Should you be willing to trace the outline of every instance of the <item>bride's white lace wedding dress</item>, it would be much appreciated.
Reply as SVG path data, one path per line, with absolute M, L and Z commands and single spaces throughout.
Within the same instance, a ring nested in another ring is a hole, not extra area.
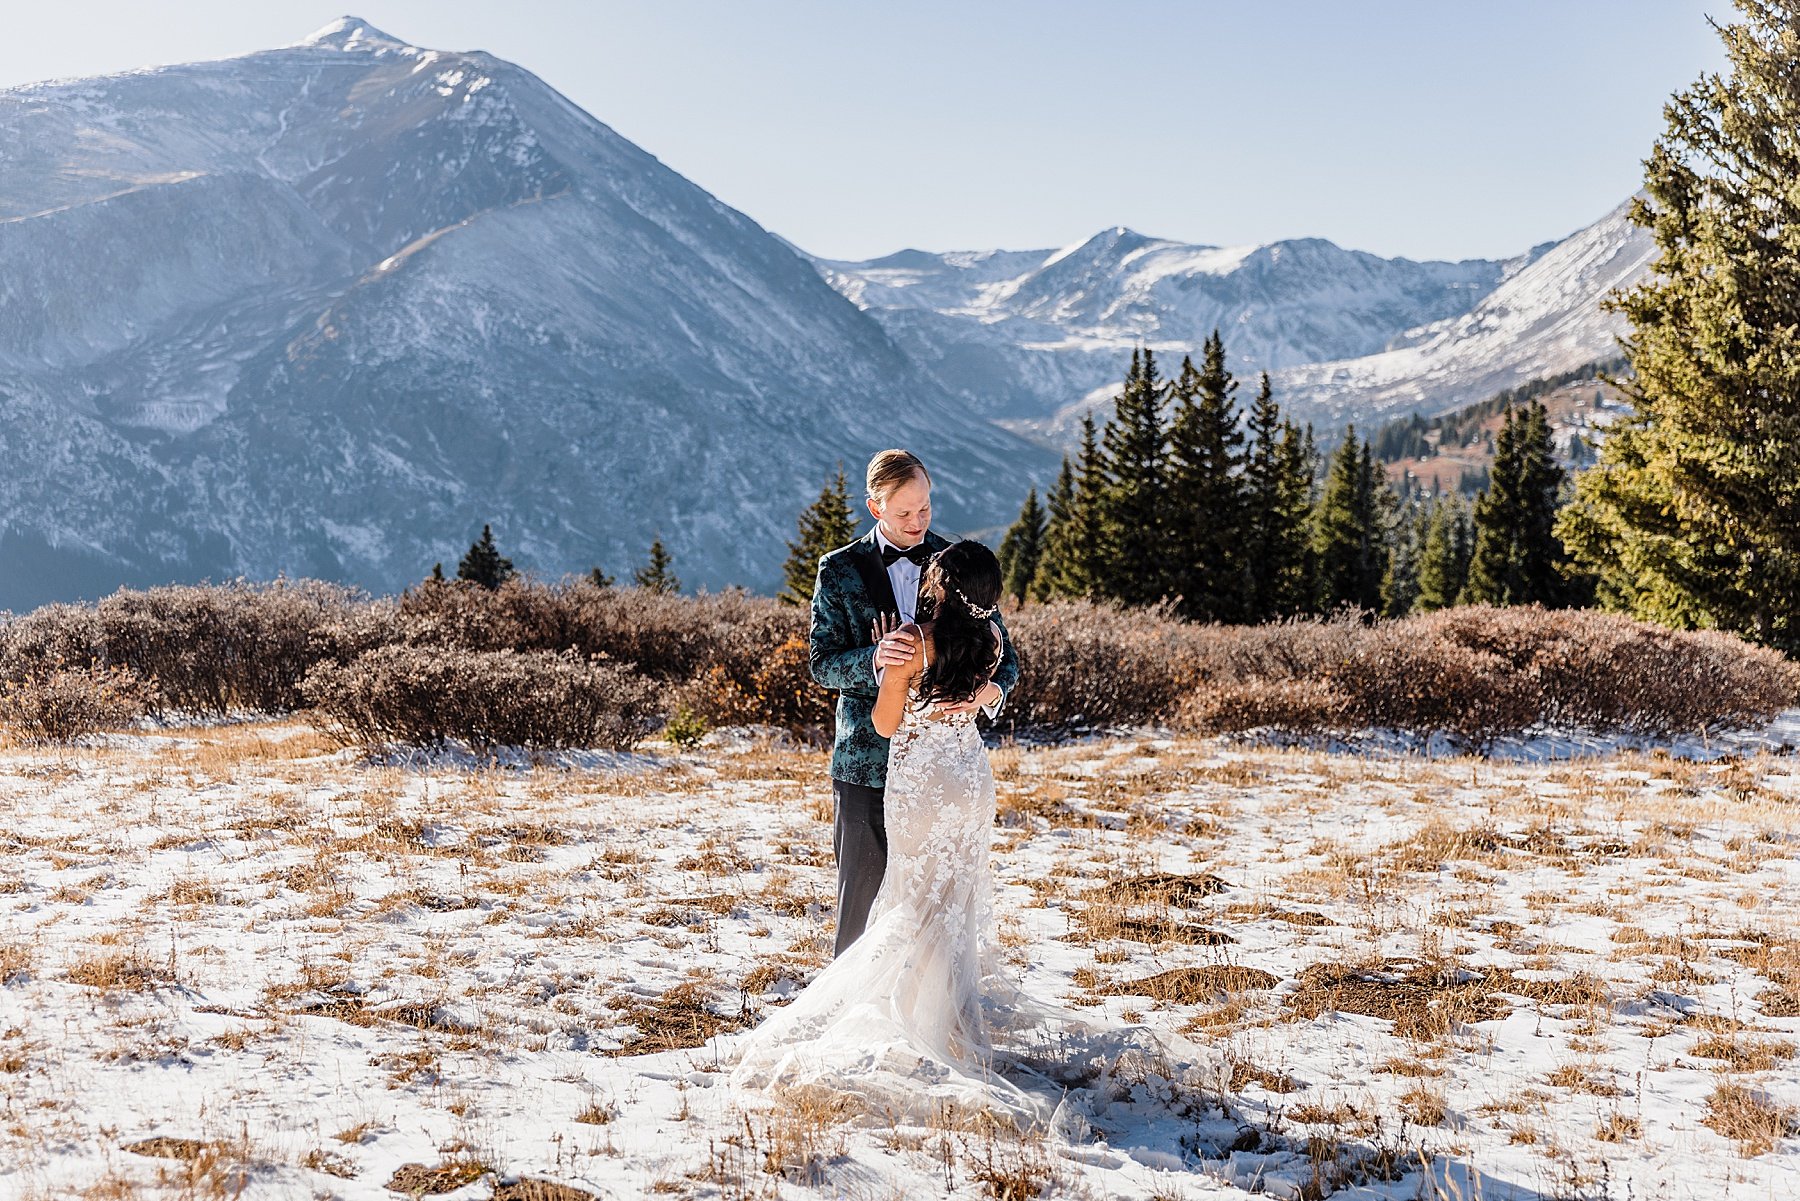
M 994 780 L 973 712 L 931 717 L 914 687 L 891 744 L 884 803 L 889 860 L 862 935 L 813 979 L 790 1005 L 775 1011 L 724 1053 L 736 1086 L 821 1085 L 860 1096 L 875 1115 L 926 1121 L 941 1114 L 945 1104 L 996 1112 L 1029 1129 L 1056 1125 L 1062 1086 L 1089 1058 L 1074 1051 L 1101 1029 L 1070 1010 L 1025 996 L 1001 964 L 994 936 L 990 847 L 996 811 Z

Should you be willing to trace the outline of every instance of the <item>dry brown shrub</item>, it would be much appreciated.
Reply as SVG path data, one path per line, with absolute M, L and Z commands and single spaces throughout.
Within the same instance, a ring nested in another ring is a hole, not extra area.
M 1184 728 L 1211 733 L 1232 733 L 1255 729 L 1266 729 L 1299 735 L 1348 728 L 1352 702 L 1333 681 L 1317 679 L 1287 680 L 1250 679 L 1246 680 L 1219 680 L 1202 686 L 1182 703 L 1177 721 Z
M 149 688 L 128 668 L 90 665 L 79 667 L 56 667 L 0 682 L 0 725 L 8 728 L 16 738 L 27 743 L 68 743 L 85 734 L 127 726 L 146 711 Z
M 1701 1123 L 1738 1145 L 1741 1154 L 1747 1157 L 1763 1154 L 1775 1149 L 1781 1139 L 1800 1133 L 1800 1125 L 1793 1107 L 1777 1103 L 1765 1093 L 1733 1082 L 1719 1084 L 1708 1098 L 1706 1114 Z
M 1800 669 L 1772 651 L 1717 632 L 1678 632 L 1599 611 L 1461 606 L 1395 621 L 1363 622 L 1351 614 L 1325 619 L 1302 618 L 1256 627 L 1204 627 L 1181 644 L 1185 661 L 1202 682 L 1177 713 L 1176 724 L 1205 733 L 1263 727 L 1296 732 L 1344 733 L 1386 727 L 1426 736 L 1443 731 L 1477 746 L 1540 724 L 1588 731 L 1666 734 L 1743 725 L 1766 719 L 1800 697 Z
M 335 735 L 347 742 L 375 745 L 391 742 L 440 744 L 455 737 L 478 747 L 517 746 L 540 748 L 596 747 L 625 750 L 654 726 L 657 694 L 650 682 L 627 668 L 544 651 L 480 651 L 428 646 L 387 646 L 364 654 L 349 664 L 320 663 L 304 679 L 301 690 Z
M 1007 616 L 1019 663 L 1020 679 L 1001 714 L 1002 723 L 1025 728 L 1071 728 L 1145 724 L 1169 720 L 1180 700 L 1201 680 L 1198 649 L 1201 628 L 1175 619 L 1163 608 L 1132 610 L 1086 601 L 1062 601 L 1028 606 Z
M 358 590 L 318 580 L 279 578 L 271 582 L 159 586 L 145 590 L 121 589 L 93 605 L 53 604 L 13 618 L 0 625 L 0 678 L 19 678 L 39 663 L 129 668 L 150 685 L 151 710 L 221 715 L 237 710 L 284 712 L 299 707 L 298 683 L 312 665 L 323 660 L 347 658 L 392 638 L 389 602 L 374 601 Z
M 747 683 L 770 649 L 806 632 L 805 612 L 737 589 L 686 597 L 633 588 L 600 588 L 581 578 L 550 585 L 517 577 L 492 591 L 467 581 L 427 581 L 401 595 L 397 618 L 402 639 L 414 644 L 459 646 L 479 650 L 517 650 L 572 651 L 587 658 L 596 655 L 634 665 L 641 673 L 658 679 L 689 680 L 718 664 L 734 679 Z
M 747 680 L 734 675 L 726 665 L 715 664 L 705 670 L 696 680 L 676 693 L 675 699 L 713 726 L 760 724 L 777 726 L 815 745 L 829 740 L 835 725 L 833 694 L 815 682 L 811 676 L 809 643 L 797 635 L 782 642 L 749 665 Z

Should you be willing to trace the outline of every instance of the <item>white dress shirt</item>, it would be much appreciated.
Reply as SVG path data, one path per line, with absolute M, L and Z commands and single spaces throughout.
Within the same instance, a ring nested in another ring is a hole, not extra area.
M 910 623 L 915 621 L 919 587 L 922 569 L 907 558 L 901 557 L 885 567 L 892 587 L 902 622 Z M 981 708 L 991 721 L 997 714 L 1005 699 L 1004 689 L 1000 688 L 1001 695 L 992 703 Z M 905 550 L 890 541 L 877 524 L 876 537 L 879 549 Z M 874 674 L 878 688 L 885 673 L 885 668 L 874 668 Z
M 908 623 L 915 621 L 921 568 L 910 560 L 902 557 L 887 565 L 886 569 L 896 601 L 901 621 Z M 886 538 L 878 525 L 876 531 L 878 546 L 885 551 L 889 548 L 904 550 Z

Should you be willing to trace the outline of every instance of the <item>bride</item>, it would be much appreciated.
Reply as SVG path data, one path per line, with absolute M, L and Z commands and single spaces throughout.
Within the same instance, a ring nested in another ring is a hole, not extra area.
M 1064 1082 L 1093 1073 L 1078 1049 L 1103 1030 L 1077 1013 L 1024 995 L 1001 965 L 994 937 L 990 844 L 996 809 L 994 780 L 973 710 L 938 713 L 936 708 L 979 694 L 1001 659 L 1000 629 L 993 621 L 1002 585 L 999 564 L 987 546 L 964 539 L 937 553 L 925 569 L 919 594 L 927 603 L 911 661 L 885 672 L 873 711 L 876 730 L 891 740 L 885 802 L 889 862 L 862 933 L 796 997 L 726 1051 L 734 1086 L 818 1085 L 854 1094 L 895 1119 L 942 1117 L 946 1106 L 986 1111 L 1024 1128 L 1057 1127 Z

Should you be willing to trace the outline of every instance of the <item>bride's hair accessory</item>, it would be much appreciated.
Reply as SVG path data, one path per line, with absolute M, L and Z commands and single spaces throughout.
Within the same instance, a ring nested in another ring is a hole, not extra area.
M 974 616 L 978 618 L 992 618 L 998 610 L 998 606 L 983 607 L 973 604 L 960 589 L 952 585 L 950 589 L 954 592 L 967 610 Z

